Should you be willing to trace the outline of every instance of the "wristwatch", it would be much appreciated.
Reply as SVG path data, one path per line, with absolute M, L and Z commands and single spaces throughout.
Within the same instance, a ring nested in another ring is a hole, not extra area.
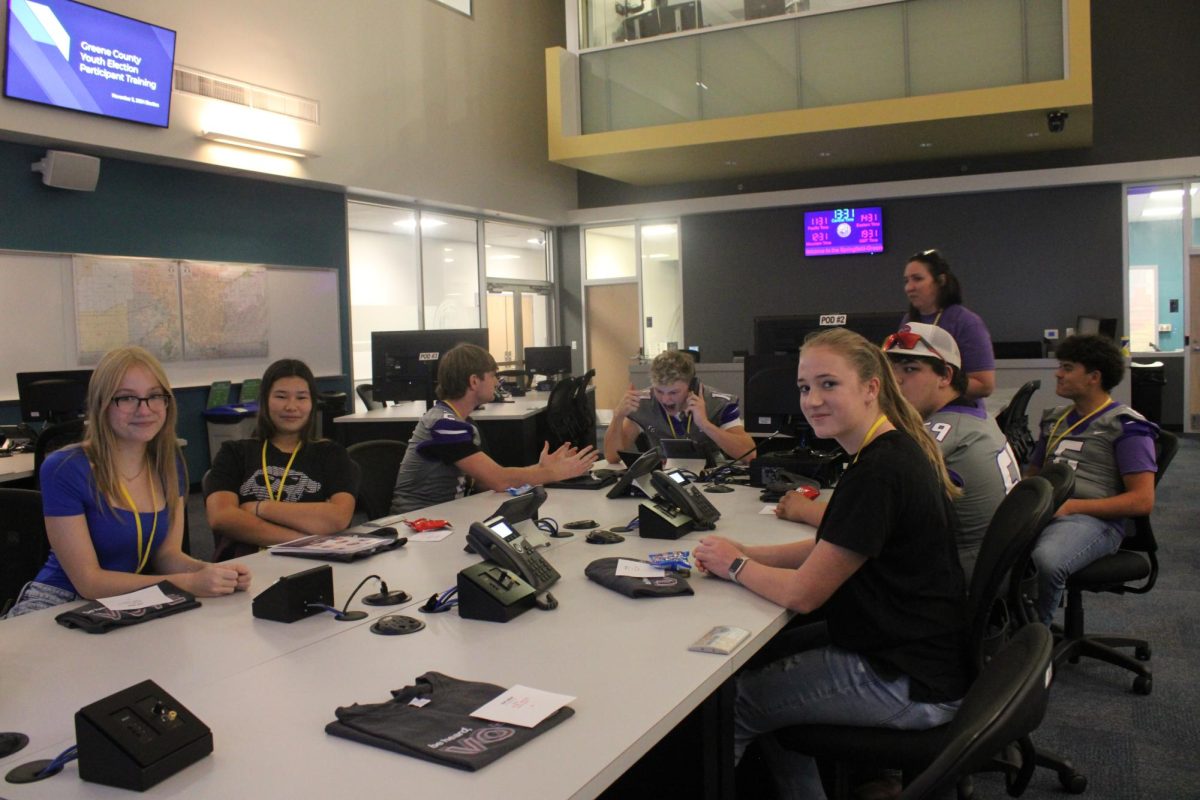
M 731 563 L 728 571 L 729 579 L 735 583 L 740 583 L 738 579 L 738 575 L 748 562 L 748 559 L 741 557 L 736 557 Z

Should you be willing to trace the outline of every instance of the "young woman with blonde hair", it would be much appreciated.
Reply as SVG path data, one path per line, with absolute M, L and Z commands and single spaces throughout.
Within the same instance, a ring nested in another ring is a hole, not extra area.
M 182 553 L 187 478 L 176 436 L 177 411 L 169 383 L 159 362 L 143 348 L 130 346 L 111 351 L 102 358 L 90 378 L 87 397 L 86 430 L 83 442 L 51 453 L 40 468 L 40 481 L 46 526 L 52 552 L 38 576 L 25 587 L 9 615 L 14 616 L 79 599 L 112 596 L 150 586 L 164 579 L 197 596 L 216 596 L 248 588 L 251 574 L 242 564 L 208 564 Z
M 967 687 L 963 575 L 957 556 L 950 499 L 955 492 L 936 443 L 926 433 L 921 418 L 901 394 L 882 350 L 845 328 L 810 335 L 801 349 L 797 377 L 802 409 L 818 437 L 837 439 L 850 461 L 829 502 L 815 539 L 778 545 L 748 546 L 717 536 L 704 537 L 694 551 L 702 569 L 742 585 L 768 599 L 804 614 L 823 608 L 826 621 L 791 631 L 773 645 L 789 655 L 739 676 L 735 715 L 735 754 L 739 760 L 747 745 L 758 737 L 784 797 L 824 797 L 813 759 L 778 748 L 769 733 L 787 725 L 819 723 L 923 729 L 948 723 Z

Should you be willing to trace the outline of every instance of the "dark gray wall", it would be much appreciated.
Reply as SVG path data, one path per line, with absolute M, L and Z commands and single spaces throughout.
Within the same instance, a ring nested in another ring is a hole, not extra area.
M 863 168 L 832 170 L 810 170 L 800 173 L 645 187 L 638 187 L 581 172 L 577 175 L 580 208 L 696 197 L 875 182 L 1186 157 L 1200 154 L 1200 105 L 1194 98 L 1200 81 L 1200 11 L 1196 0 L 1162 0 L 1133 4 L 1095 0 L 1091 3 L 1093 76 L 1093 145 L 1088 148 L 1015 156 L 985 156 L 962 160 L 918 161 Z
M 707 361 L 728 360 L 733 350 L 752 349 L 752 319 L 757 316 L 822 313 L 895 311 L 898 322 L 907 304 L 902 291 L 902 270 L 909 254 L 932 246 L 941 250 L 962 282 L 965 305 L 982 315 L 996 341 L 1039 340 L 1044 328 L 1073 326 L 1078 314 L 1123 317 L 1122 194 L 1120 185 L 1100 185 L 883 201 L 886 252 L 878 256 L 803 257 L 803 212 L 815 208 L 795 207 L 689 216 L 681 220 L 686 339 L 699 345 Z

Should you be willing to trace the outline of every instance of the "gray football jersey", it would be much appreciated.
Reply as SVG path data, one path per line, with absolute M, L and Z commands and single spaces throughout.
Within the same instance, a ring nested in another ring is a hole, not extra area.
M 1135 410 L 1123 404 L 1115 404 L 1110 408 L 1088 421 L 1085 426 L 1058 438 L 1069 426 L 1069 420 L 1063 418 L 1073 407 L 1065 406 L 1045 411 L 1041 421 L 1041 436 L 1049 443 L 1049 437 L 1053 434 L 1055 438 L 1052 452 L 1047 452 L 1045 460 L 1065 462 L 1075 470 L 1074 498 L 1095 499 L 1110 497 L 1125 491 L 1125 484 L 1116 459 L 1116 445 L 1130 426 L 1155 430 L 1156 426 Z M 1054 425 L 1062 418 L 1056 429 Z
M 689 438 L 698 443 L 706 452 L 715 458 L 721 454 L 716 444 L 695 423 L 689 426 L 686 414 L 682 419 L 667 416 L 662 406 L 652 396 L 641 400 L 637 409 L 627 417 L 649 437 L 651 447 L 656 447 L 661 439 L 678 438 Z M 742 424 L 739 404 L 736 396 L 715 391 L 704 385 L 702 388 L 706 414 L 709 420 L 720 427 L 734 427 Z M 730 454 L 731 458 L 741 454 Z
M 958 543 L 959 555 L 968 583 L 983 539 L 996 508 L 1011 489 L 1020 479 L 1019 465 L 1007 441 L 994 420 L 978 409 L 963 406 L 949 405 L 928 417 L 924 424 L 940 446 L 948 469 L 961 485 L 964 493 L 953 503 L 959 524 Z

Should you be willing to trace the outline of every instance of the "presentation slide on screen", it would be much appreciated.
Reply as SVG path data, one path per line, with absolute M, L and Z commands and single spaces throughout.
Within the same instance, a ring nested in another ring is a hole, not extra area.
M 69 0 L 9 0 L 7 61 L 5 75 L 5 94 L 10 97 L 163 127 L 168 125 L 175 43 L 175 32 Z

